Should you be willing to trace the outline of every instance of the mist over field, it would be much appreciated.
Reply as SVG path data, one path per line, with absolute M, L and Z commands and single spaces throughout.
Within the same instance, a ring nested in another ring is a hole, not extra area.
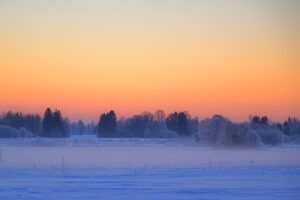
M 282 123 L 272 121 L 266 116 L 251 115 L 247 122 L 234 122 L 223 116 L 218 115 L 208 118 L 201 119 L 186 112 L 174 112 L 167 114 L 160 109 L 154 113 L 146 112 L 125 118 L 119 118 L 113 110 L 100 114 L 99 121 L 87 123 L 81 120 L 73 122 L 63 116 L 60 111 L 47 108 L 42 116 L 35 114 L 24 114 L 20 112 L 11 112 L 3 113 L 0 117 L 0 198 L 7 199 L 118 199 L 193 199 L 197 198 L 214 199 L 279 199 L 297 199 L 300 194 L 300 123 L 298 119 L 290 117 Z
M 295 199 L 299 198 L 300 168 L 300 145 L 287 145 L 276 147 L 259 147 L 255 148 L 225 147 L 220 148 L 199 145 L 195 140 L 184 138 L 169 139 L 105 138 L 98 139 L 94 136 L 76 136 L 71 138 L 53 139 L 40 138 L 6 139 L 0 139 L 0 165 L 1 185 L 0 197 L 6 199 L 41 199 L 45 198 L 74 199 L 96 199 L 100 198 L 109 199 L 193 199 L 197 198 L 214 199 Z
M 160 110 L 153 114 L 147 112 L 127 118 L 117 119 L 115 112 L 111 111 L 100 115 L 98 123 L 86 123 L 81 120 L 72 122 L 62 116 L 59 110 L 53 112 L 48 108 L 42 118 L 38 115 L 7 112 L 0 117 L 0 173 L 1 177 L 0 186 L 0 198 L 9 199 L 42 199 L 46 198 L 71 199 L 141 199 L 193 199 L 198 198 L 217 199 L 296 199 L 300 194 L 300 145 L 299 141 L 300 129 L 300 124 L 297 118 L 289 118 L 283 123 L 271 122 L 267 116 L 251 116 L 248 122 L 241 123 L 233 122 L 219 114 L 203 120 L 190 115 L 186 112 L 174 112 L 167 115 Z

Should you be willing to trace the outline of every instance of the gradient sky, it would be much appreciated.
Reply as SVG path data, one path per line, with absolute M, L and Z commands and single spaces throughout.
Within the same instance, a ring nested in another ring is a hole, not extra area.
M 114 108 L 119 116 L 127 116 L 147 110 L 154 111 L 159 108 L 168 112 L 176 110 L 186 110 L 202 119 L 217 113 L 227 116 L 231 119 L 241 121 L 247 120 L 250 114 L 267 114 L 274 120 L 282 120 L 290 116 L 300 117 L 300 3 L 296 0 L 209 0 L 205 1 L 187 0 L 112 0 L 108 1 L 76 0 L 0 0 L 0 112 L 11 110 L 16 111 L 43 113 L 47 106 L 61 109 L 63 114 L 73 119 L 96 120 L 101 112 Z

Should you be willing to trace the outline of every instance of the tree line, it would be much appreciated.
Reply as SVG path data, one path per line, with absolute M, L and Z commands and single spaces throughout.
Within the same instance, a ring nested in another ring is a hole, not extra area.
M 73 122 L 63 116 L 60 110 L 56 109 L 47 108 L 42 117 L 37 114 L 24 114 L 20 112 L 11 112 L 3 113 L 0 117 L 0 137 L 18 137 L 34 136 L 55 138 L 66 137 L 73 135 L 93 134 L 99 137 L 132 137 L 145 138 L 149 137 L 156 138 L 185 137 L 189 137 L 194 136 L 200 138 L 208 135 L 202 134 L 204 130 L 209 130 L 211 140 L 216 141 L 218 130 L 222 131 L 227 130 L 226 127 L 233 127 L 241 131 L 246 126 L 251 128 L 251 130 L 259 130 L 266 129 L 279 131 L 285 135 L 293 137 L 300 134 L 300 124 L 297 118 L 289 118 L 283 123 L 272 123 L 267 116 L 260 116 L 256 115 L 249 118 L 249 122 L 245 123 L 241 126 L 233 126 L 233 123 L 223 117 L 216 117 L 217 115 L 210 119 L 204 119 L 200 121 L 198 117 L 193 117 L 187 112 L 173 112 L 167 115 L 163 110 L 159 110 L 154 113 L 146 112 L 126 118 L 118 118 L 116 114 L 113 110 L 101 114 L 97 123 L 85 123 L 81 120 Z M 267 134 L 260 134 L 262 138 Z M 221 120 L 222 123 L 217 123 Z M 224 125 L 219 125 L 223 123 Z
M 166 137 L 187 136 L 191 136 L 197 132 L 198 121 L 199 122 L 198 118 L 193 118 L 186 112 L 177 112 L 171 113 L 167 117 L 163 110 L 158 110 L 153 114 L 149 112 L 145 112 L 141 114 L 130 117 L 125 119 L 125 118 L 118 120 L 114 111 L 112 111 L 105 113 L 101 114 L 98 124 L 97 134 L 99 137 L 158 137 L 162 138 Z
M 19 130 L 26 130 L 27 133 L 31 133 L 31 136 L 50 137 L 68 137 L 70 134 L 70 123 L 67 118 L 63 118 L 61 112 L 58 110 L 53 111 L 49 108 L 47 108 L 44 114 L 43 118 L 36 114 L 24 114 L 21 112 L 14 112 L 8 111 L 10 112 L 5 113 L 0 116 L 0 121 L 1 131 L 0 135 L 10 135 L 4 132 L 11 132 L 11 133 L 15 132 Z M 16 131 L 13 131 L 14 128 Z

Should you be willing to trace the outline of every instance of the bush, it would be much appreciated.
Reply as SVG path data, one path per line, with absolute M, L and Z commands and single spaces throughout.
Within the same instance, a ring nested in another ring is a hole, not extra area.
M 21 127 L 19 130 L 15 128 L 10 127 L 8 126 L 0 125 L 0 138 L 19 138 L 17 137 L 24 138 L 33 137 L 33 133 L 25 128 L 26 127 Z
M 234 123 L 227 119 L 219 115 L 215 115 L 213 118 L 204 120 L 200 122 L 199 129 L 196 139 L 200 142 L 207 144 L 211 144 L 219 146 L 239 146 L 252 147 L 259 146 L 263 144 L 270 145 L 277 145 L 283 143 L 285 139 L 283 132 L 279 129 L 273 126 L 266 124 L 244 124 Z
M 258 133 L 261 139 L 261 140 L 264 144 L 271 145 L 275 145 L 282 144 L 284 141 L 284 136 L 283 132 L 277 129 L 273 128 L 268 128 L 270 129 L 265 129 L 257 130 Z
M 18 130 L 14 128 L 8 126 L 0 125 L 0 138 L 14 138 L 18 136 Z

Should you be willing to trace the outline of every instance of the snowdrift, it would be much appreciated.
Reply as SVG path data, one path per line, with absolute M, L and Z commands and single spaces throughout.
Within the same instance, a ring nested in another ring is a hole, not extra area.
M 172 167 L 190 167 L 213 166 L 222 166 L 275 165 L 273 166 L 283 165 L 287 166 L 300 164 L 300 146 L 274 147 L 266 147 L 250 149 L 230 148 L 214 148 L 201 146 L 192 140 L 187 140 L 151 139 L 95 139 L 86 141 L 94 141 L 97 143 L 87 143 L 80 140 L 56 139 L 33 138 L 31 139 L 19 139 L 19 143 L 9 143 L 9 139 L 0 143 L 0 169 L 8 170 L 17 169 L 51 169 L 55 170 L 63 168 L 68 169 L 80 169 L 117 168 Z M 12 142 L 17 141 L 13 138 Z

